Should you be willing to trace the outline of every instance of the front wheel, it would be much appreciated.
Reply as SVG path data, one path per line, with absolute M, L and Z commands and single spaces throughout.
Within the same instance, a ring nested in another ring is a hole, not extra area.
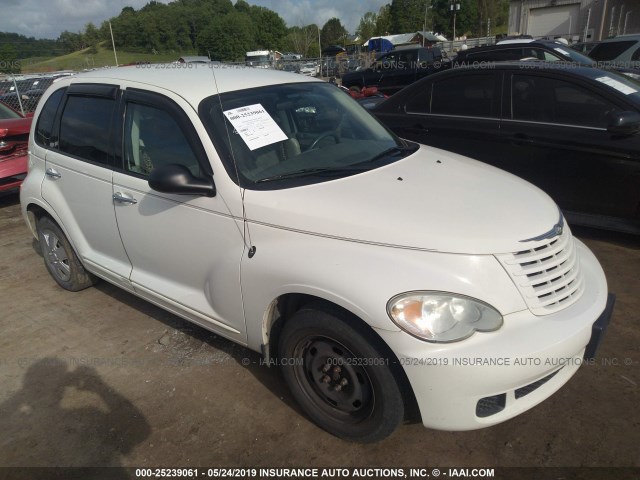
M 398 384 L 389 364 L 392 360 L 386 356 L 378 338 L 370 332 L 359 329 L 341 313 L 305 307 L 286 322 L 279 340 L 279 354 L 284 377 L 294 397 L 314 422 L 327 431 L 346 440 L 368 443 L 378 441 L 390 435 L 404 418 L 404 403 Z
M 98 280 L 93 275 L 86 271 L 76 255 L 70 243 L 62 231 L 55 222 L 48 217 L 44 216 L 38 222 L 37 227 L 40 245 L 46 267 L 53 279 L 63 288 L 70 291 L 78 291 L 86 288 L 94 284 Z

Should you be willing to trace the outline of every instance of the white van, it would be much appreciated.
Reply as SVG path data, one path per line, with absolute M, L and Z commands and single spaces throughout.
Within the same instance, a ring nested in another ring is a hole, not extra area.
M 338 437 L 361 442 L 377 441 L 391 433 L 415 406 L 427 428 L 464 431 L 496 424 L 526 411 L 558 390 L 594 352 L 614 305 L 597 258 L 571 233 L 555 203 L 539 189 L 501 170 L 460 156 L 398 139 L 336 86 L 298 74 L 212 65 L 173 64 L 118 68 L 61 79 L 46 92 L 36 112 L 30 139 L 29 172 L 21 191 L 22 212 L 42 248 L 46 267 L 60 287 L 77 292 L 101 278 L 254 351 L 280 367 L 295 398 L 313 421 Z

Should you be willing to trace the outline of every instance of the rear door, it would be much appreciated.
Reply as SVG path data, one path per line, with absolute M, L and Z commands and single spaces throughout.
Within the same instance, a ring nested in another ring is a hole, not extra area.
M 42 185 L 42 196 L 51 205 L 83 263 L 89 270 L 125 288 L 131 288 L 128 280 L 131 270 L 131 266 L 119 236 L 114 210 L 112 195 L 112 180 L 114 156 L 114 142 L 120 91 L 118 85 L 94 84 L 73 84 L 68 88 L 62 104 L 62 112 L 52 129 L 56 138 L 48 140 L 45 161 L 46 176 Z
M 476 71 L 466 70 L 451 75 L 437 76 L 436 80 L 421 84 L 420 89 L 414 89 L 398 113 L 380 113 L 381 120 L 389 125 L 395 133 L 404 138 L 451 151 L 477 159 L 490 161 L 495 158 L 500 142 L 499 122 L 500 118 L 500 94 L 502 73 L 494 71 Z

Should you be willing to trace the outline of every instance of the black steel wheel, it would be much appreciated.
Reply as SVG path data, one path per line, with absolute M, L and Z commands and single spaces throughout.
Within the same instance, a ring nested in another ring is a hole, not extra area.
M 62 231 L 54 221 L 48 217 L 44 216 L 38 220 L 38 233 L 40 245 L 45 265 L 50 274 L 57 283 L 63 288 L 70 291 L 78 291 L 86 288 L 92 285 L 97 281 L 96 277 L 86 271 L 76 255 L 68 240 Z
M 315 308 L 304 308 L 292 316 L 284 326 L 279 343 L 279 355 L 284 377 L 293 395 L 304 410 L 320 427 L 343 439 L 365 443 L 378 441 L 390 435 L 404 418 L 404 406 L 401 391 L 380 341 L 372 332 L 356 328 L 340 312 Z

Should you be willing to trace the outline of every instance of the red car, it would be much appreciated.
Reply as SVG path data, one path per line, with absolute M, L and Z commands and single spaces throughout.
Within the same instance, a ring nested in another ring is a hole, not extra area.
M 3 103 L 0 103 L 0 192 L 5 192 L 16 189 L 19 187 L 26 175 L 28 162 L 28 138 L 32 120 L 32 113 L 24 117 Z

